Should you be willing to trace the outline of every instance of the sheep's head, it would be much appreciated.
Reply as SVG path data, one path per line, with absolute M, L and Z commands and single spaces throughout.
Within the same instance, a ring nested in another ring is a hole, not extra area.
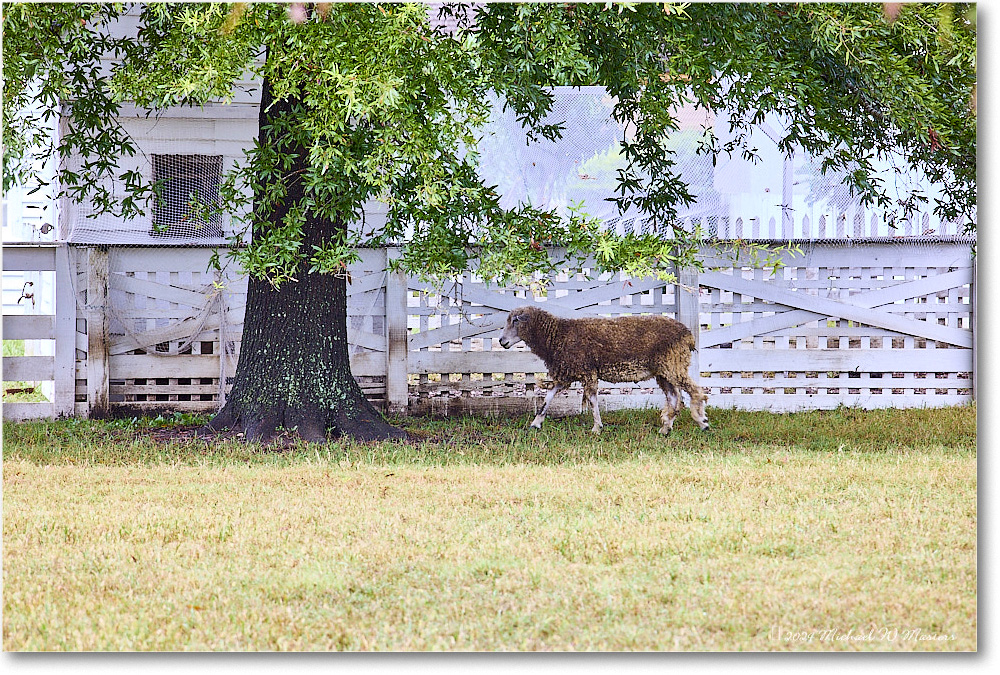
M 506 349 L 509 348 L 522 339 L 519 334 L 519 329 L 526 327 L 531 318 L 530 308 L 526 307 L 522 307 L 511 311 L 508 315 L 505 328 L 500 338 L 500 345 Z

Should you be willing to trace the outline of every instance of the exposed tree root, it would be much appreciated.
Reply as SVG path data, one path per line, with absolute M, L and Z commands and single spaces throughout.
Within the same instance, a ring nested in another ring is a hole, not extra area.
M 281 413 L 274 411 L 255 416 L 243 415 L 235 417 L 228 406 L 221 411 L 205 427 L 206 433 L 215 434 L 226 432 L 240 434 L 249 442 L 269 443 L 280 437 L 294 436 L 309 442 L 324 443 L 333 438 L 347 437 L 359 442 L 371 442 L 397 440 L 407 440 L 410 436 L 405 430 L 390 424 L 366 401 L 354 415 L 337 414 L 331 411 L 303 410 L 285 411 Z

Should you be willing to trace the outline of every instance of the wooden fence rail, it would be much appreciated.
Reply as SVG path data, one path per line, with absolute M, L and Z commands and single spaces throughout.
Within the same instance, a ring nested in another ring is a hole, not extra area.
M 946 406 L 971 401 L 975 392 L 975 269 L 968 242 L 956 239 L 889 241 L 802 241 L 803 255 L 786 255 L 777 274 L 735 263 L 709 246 L 702 251 L 705 271 L 681 270 L 676 283 L 567 270 L 551 278 L 539 297 L 523 289 L 492 287 L 468 273 L 436 290 L 416 279 L 385 271 L 394 249 L 365 249 L 350 273 L 348 323 L 352 369 L 367 396 L 392 412 L 418 414 L 527 412 L 535 410 L 543 363 L 522 345 L 504 351 L 497 342 L 508 310 L 532 303 L 568 317 L 649 313 L 673 315 L 693 330 L 700 346 L 691 366 L 715 406 L 782 411 L 847 406 L 872 407 Z M 3 316 L 4 339 L 55 340 L 54 357 L 4 357 L 4 380 L 55 381 L 54 402 L 4 405 L 4 419 L 216 410 L 224 399 L 238 360 L 246 293 L 246 278 L 208 270 L 209 248 L 79 247 L 60 245 L 4 246 L 5 270 L 55 270 L 55 315 Z M 601 385 L 607 408 L 661 405 L 662 395 L 652 382 Z M 555 413 L 579 411 L 580 391 L 570 391 L 557 398 Z

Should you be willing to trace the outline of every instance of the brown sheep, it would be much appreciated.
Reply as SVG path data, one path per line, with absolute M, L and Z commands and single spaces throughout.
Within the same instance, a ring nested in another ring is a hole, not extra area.
M 666 403 L 661 412 L 661 435 L 669 434 L 676 413 L 682 405 L 680 391 L 687 392 L 690 397 L 690 411 L 695 422 L 703 429 L 710 428 L 705 412 L 706 394 L 689 376 L 691 353 L 696 347 L 692 333 L 682 324 L 665 316 L 636 316 L 609 318 L 562 319 L 531 305 L 510 311 L 500 342 L 507 349 L 521 339 L 545 363 L 552 385 L 543 406 L 530 425 L 539 429 L 554 396 L 577 380 L 583 384 L 583 406 L 592 408 L 594 420 L 593 433 L 600 433 L 602 425 L 598 404 L 597 389 L 599 379 L 610 382 L 638 382 L 654 377 L 666 396 Z

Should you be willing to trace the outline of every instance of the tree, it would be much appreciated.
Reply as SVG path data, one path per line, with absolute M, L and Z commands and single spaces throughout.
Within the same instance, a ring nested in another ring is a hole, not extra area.
M 366 439 L 401 437 L 367 402 L 350 374 L 346 337 L 346 266 L 361 240 L 354 223 L 365 201 L 376 196 L 389 204 L 388 224 L 375 242 L 399 240 L 407 228 L 413 231 L 396 265 L 440 278 L 474 266 L 483 277 L 517 281 L 555 265 L 543 244 L 558 243 L 579 258 L 594 253 L 606 269 L 667 276 L 677 264 L 693 264 L 696 238 L 675 220 L 677 207 L 693 200 L 667 146 L 677 104 L 692 103 L 728 117 L 735 139 L 722 145 L 708 130 L 702 143 L 706 153 L 747 152 L 746 133 L 768 113 L 789 120 L 781 149 L 802 148 L 818 156 L 864 199 L 891 207 L 872 166 L 876 157 L 899 150 L 945 188 L 936 212 L 975 227 L 975 25 L 967 6 L 832 4 L 523 4 L 445 5 L 441 11 L 458 26 L 453 35 L 431 25 L 425 5 L 239 4 L 142 5 L 136 34 L 113 38 L 107 27 L 128 11 L 124 5 L 4 5 L 4 110 L 17 112 L 36 96 L 46 112 L 64 100 L 71 121 L 55 152 L 95 157 L 81 172 L 63 171 L 58 189 L 72 198 L 89 197 L 106 210 L 127 213 L 147 209 L 161 188 L 133 172 L 116 173 L 116 157 L 136 151 L 114 119 L 123 100 L 155 109 L 231 98 L 233 83 L 247 68 L 263 81 L 259 137 L 242 167 L 227 176 L 215 207 L 239 213 L 246 193 L 254 195 L 243 224 L 252 231 L 250 245 L 231 252 L 251 276 L 243 346 L 232 395 L 211 425 L 244 429 L 248 438 L 269 438 L 279 427 L 294 428 L 306 439 L 321 440 L 330 432 Z M 533 135 L 557 140 L 560 126 L 541 123 L 550 107 L 552 85 L 602 84 L 615 99 L 614 117 L 630 126 L 614 200 L 622 212 L 636 206 L 672 237 L 606 234 L 582 212 L 567 217 L 529 204 L 506 210 L 477 173 L 477 131 L 489 114 L 490 91 L 513 110 Z M 14 180 L 31 145 L 33 116 L 4 114 L 4 183 Z M 111 176 L 128 186 L 130 198 L 116 204 L 95 179 Z M 118 59 L 112 73 L 100 69 L 101 54 Z

